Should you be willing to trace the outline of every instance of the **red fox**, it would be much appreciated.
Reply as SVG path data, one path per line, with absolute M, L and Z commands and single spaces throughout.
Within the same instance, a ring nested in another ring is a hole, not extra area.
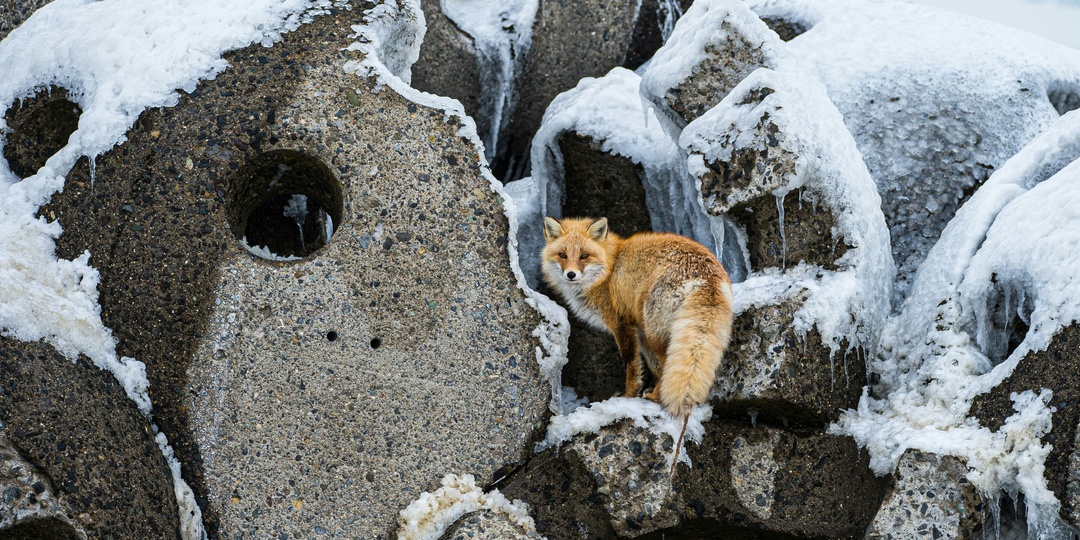
M 557 219 L 546 217 L 544 224 L 546 246 L 542 254 L 542 272 L 548 285 L 562 296 L 574 314 L 592 326 L 609 331 L 614 337 L 625 364 L 625 397 L 640 396 L 643 390 L 643 363 L 657 380 L 654 388 L 642 396 L 660 403 L 674 418 L 682 418 L 684 431 L 690 410 L 707 400 L 723 355 L 729 343 L 733 318 L 731 285 L 727 273 L 714 255 L 702 245 L 686 237 L 665 233 L 639 233 L 624 239 L 609 231 L 607 218 Z

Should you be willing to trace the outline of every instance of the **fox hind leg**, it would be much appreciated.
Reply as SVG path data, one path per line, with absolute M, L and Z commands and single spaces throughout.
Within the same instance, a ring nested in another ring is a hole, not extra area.
M 626 397 L 636 397 L 640 395 L 643 389 L 644 364 L 640 352 L 636 328 L 625 326 L 614 331 L 616 342 L 625 365 L 625 389 L 622 395 Z

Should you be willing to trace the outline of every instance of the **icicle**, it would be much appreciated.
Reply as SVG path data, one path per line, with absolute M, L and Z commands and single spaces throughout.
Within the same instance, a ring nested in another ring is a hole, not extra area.
M 673 31 L 678 18 L 682 16 L 682 10 L 678 0 L 660 0 L 657 9 L 657 18 L 663 42 L 667 41 Z
M 757 409 L 749 408 L 748 407 L 747 411 L 751 419 L 752 427 L 757 428 L 757 420 L 759 412 Z
M 299 232 L 301 248 L 302 251 L 306 250 L 305 244 L 303 227 L 308 213 L 307 206 L 308 201 L 307 196 L 300 194 L 293 194 L 283 211 L 283 215 L 292 219 L 296 222 Z
M 775 194 L 779 219 L 779 231 L 781 239 L 782 270 L 786 270 L 786 245 L 785 226 L 784 195 L 776 195 Z
M 95 184 L 96 174 L 96 156 L 89 156 L 89 166 L 91 186 L 91 193 L 93 193 Z

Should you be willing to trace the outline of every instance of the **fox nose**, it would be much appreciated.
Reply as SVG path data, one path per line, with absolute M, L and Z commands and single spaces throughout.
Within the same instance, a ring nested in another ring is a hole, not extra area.
M 572 271 L 567 271 L 566 274 L 567 279 L 571 280 L 575 280 L 577 276 L 576 272 Z

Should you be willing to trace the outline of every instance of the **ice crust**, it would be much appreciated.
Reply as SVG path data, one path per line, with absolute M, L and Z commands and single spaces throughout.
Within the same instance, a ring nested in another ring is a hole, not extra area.
M 893 251 L 899 273 L 894 299 L 894 309 L 906 297 L 918 267 L 967 192 L 1058 118 L 1063 97 L 1072 96 L 1073 107 L 1080 105 L 1080 51 L 1019 30 L 971 17 L 905 2 L 848 0 L 817 2 L 810 0 L 749 0 L 748 5 L 758 15 L 800 23 L 810 30 L 786 43 L 784 48 L 825 85 L 853 134 L 883 198 L 883 208 L 892 233 Z
M 784 139 L 779 145 L 797 154 L 795 172 L 786 176 L 772 192 L 783 220 L 783 198 L 793 190 L 802 189 L 800 203 L 828 209 L 835 218 L 833 238 L 850 246 L 844 255 L 836 261 L 837 271 L 829 271 L 813 265 L 800 264 L 795 267 L 754 272 L 746 280 L 733 286 L 737 314 L 748 307 L 777 303 L 791 297 L 806 297 L 794 316 L 794 329 L 802 336 L 815 327 L 834 355 L 845 346 L 873 352 L 877 347 L 877 338 L 888 312 L 894 268 L 888 248 L 889 240 L 876 188 L 841 117 L 822 86 L 815 78 L 781 57 L 773 60 L 778 69 L 759 68 L 750 74 L 716 106 L 683 128 L 678 145 L 689 153 L 690 171 L 704 171 L 703 161 L 731 161 L 735 150 L 766 151 L 768 143 L 757 130 L 763 117 L 778 127 Z M 758 102 L 754 96 L 768 93 Z
M 573 406 L 572 411 L 552 418 L 544 439 L 535 445 L 537 453 L 562 444 L 577 435 L 585 433 L 596 433 L 602 428 L 628 419 L 637 427 L 647 429 L 653 434 L 671 436 L 673 443 L 677 441 L 682 428 L 682 419 L 673 418 L 660 404 L 643 398 L 614 397 L 603 401 L 594 402 L 586 405 L 577 400 L 569 400 L 567 404 Z M 703 422 L 711 418 L 712 410 L 708 405 L 700 405 L 691 410 L 687 423 L 683 441 L 683 448 L 679 449 L 679 462 L 692 465 L 684 446 L 689 442 L 700 443 L 704 435 Z M 672 457 L 668 457 L 669 467 Z
M 425 492 L 400 512 L 398 540 L 436 540 L 442 537 L 450 526 L 467 513 L 485 510 L 503 514 L 529 537 L 543 539 L 536 531 L 534 521 L 528 514 L 528 504 L 519 500 L 510 501 L 496 489 L 486 492 L 476 485 L 474 477 L 468 474 L 463 475 L 447 474 L 441 481 L 441 487 L 431 493 Z
M 1038 441 L 1050 428 L 1050 390 L 1014 396 L 1016 414 L 995 434 L 967 416 L 974 396 L 985 393 L 1009 376 L 1026 353 L 1044 350 L 1059 330 L 1080 320 L 1077 236 L 1080 220 L 1080 111 L 1066 114 L 1003 165 L 957 212 L 919 270 L 912 292 L 900 313 L 890 320 L 882 339 L 882 351 L 872 369 L 882 375 L 880 391 L 864 397 L 857 411 L 848 411 L 833 430 L 851 435 L 869 450 L 875 471 L 888 472 L 907 448 L 961 456 L 971 469 L 969 480 L 992 499 L 1000 490 L 1025 494 L 1029 538 L 1059 538 L 1065 534 L 1057 516 L 1059 504 L 1043 479 L 1043 464 L 1049 448 Z M 1004 354 L 1009 330 L 994 322 L 994 306 L 1020 316 L 1030 326 L 1020 345 L 1005 358 Z
M 477 53 L 478 72 L 481 78 L 482 95 L 476 117 L 483 123 L 479 130 L 486 148 L 485 157 L 491 162 L 497 150 L 500 134 L 508 123 L 515 104 L 515 96 L 513 90 L 513 79 L 518 72 L 531 44 L 532 33 L 540 0 L 440 0 L 441 11 L 462 31 L 471 37 Z

